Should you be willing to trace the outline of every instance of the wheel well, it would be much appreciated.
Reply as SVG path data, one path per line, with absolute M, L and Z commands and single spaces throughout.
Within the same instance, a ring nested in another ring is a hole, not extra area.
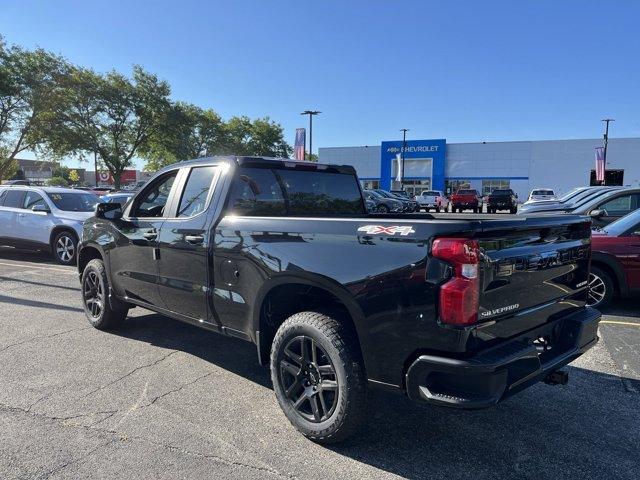
M 50 236 L 50 240 L 49 244 L 53 247 L 53 243 L 56 236 L 63 231 L 71 233 L 75 238 L 77 240 L 78 240 L 78 236 L 76 232 L 71 228 L 67 226 L 56 226 L 52 231 Z
M 620 293 L 621 291 L 620 286 L 617 275 L 613 268 L 607 264 L 596 260 L 592 260 L 591 266 L 599 269 L 608 274 L 613 284 L 614 288 L 614 293 Z
M 94 259 L 103 259 L 101 252 L 97 248 L 89 246 L 86 246 L 80 250 L 78 261 L 78 269 L 81 275 L 83 273 L 84 269 L 89 262 Z
M 271 346 L 276 332 L 282 323 L 293 314 L 304 311 L 316 311 L 329 314 L 338 320 L 349 329 L 349 333 L 357 340 L 357 334 L 352 316 L 343 302 L 330 292 L 322 288 L 303 284 L 290 283 L 277 286 L 270 290 L 264 299 L 260 307 L 258 352 L 261 365 L 268 365 L 269 361 Z

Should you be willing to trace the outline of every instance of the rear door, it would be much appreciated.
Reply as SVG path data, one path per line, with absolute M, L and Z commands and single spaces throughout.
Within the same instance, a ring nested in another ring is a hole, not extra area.
M 207 303 L 208 294 L 210 289 L 210 260 L 208 255 L 210 240 L 210 226 L 215 208 L 210 206 L 216 184 L 220 175 L 220 167 L 216 164 L 182 169 L 181 180 L 176 193 L 176 200 L 170 213 L 162 225 L 158 237 L 159 259 L 158 263 L 159 275 L 159 289 L 162 300 L 167 309 L 196 320 L 206 322 L 210 321 Z
M 14 244 L 16 240 L 22 238 L 21 233 L 17 227 L 17 215 L 20 213 L 24 194 L 24 190 L 11 187 L 5 190 L 6 193 L 3 196 L 2 205 L 0 205 L 0 238 L 3 238 L 6 243 Z
M 165 173 L 155 179 L 142 190 L 125 210 L 123 217 L 117 224 L 120 237 L 118 247 L 110 250 L 110 266 L 113 280 L 119 293 L 131 298 L 156 307 L 165 308 L 160 296 L 158 285 L 158 236 L 167 214 L 171 209 L 175 191 L 179 182 L 177 180 L 179 169 L 176 168 Z

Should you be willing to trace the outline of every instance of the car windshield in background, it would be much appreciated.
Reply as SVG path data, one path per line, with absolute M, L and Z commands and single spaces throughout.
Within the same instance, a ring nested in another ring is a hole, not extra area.
M 551 190 L 534 190 L 532 193 L 532 195 L 554 195 L 554 192 Z
M 305 215 L 309 216 L 318 215 L 326 216 L 339 215 L 360 215 L 365 213 L 359 186 L 355 175 L 337 173 L 257 168 L 242 168 L 234 183 L 229 202 L 230 210 L 239 215 Z
M 458 193 L 460 195 L 476 195 L 476 191 L 474 190 L 459 190 Z
M 88 193 L 68 193 L 48 192 L 47 195 L 49 198 L 59 210 L 67 211 L 86 212 L 94 211 L 96 205 L 100 200 L 98 196 Z
M 497 195 L 511 195 L 511 190 L 503 190 L 497 189 L 492 192 L 492 194 Z
M 640 230 L 640 208 L 630 213 L 606 226 L 603 230 L 608 236 L 619 236 L 628 232 L 629 234 L 634 233 L 632 229 Z

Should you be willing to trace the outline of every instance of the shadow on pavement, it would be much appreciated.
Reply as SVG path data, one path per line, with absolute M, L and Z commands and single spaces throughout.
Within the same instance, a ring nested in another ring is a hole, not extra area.
M 30 262 L 40 264 L 47 264 L 61 266 L 53 257 L 50 252 L 44 251 L 36 251 L 16 249 L 11 247 L 0 247 L 0 259 L 17 261 Z
M 577 367 L 567 367 L 572 381 L 565 387 L 537 385 L 492 408 L 476 411 L 464 411 L 418 405 L 401 396 L 372 392 L 367 425 L 361 435 L 347 443 L 329 447 L 334 452 L 406 478 L 574 478 L 579 475 L 591 478 L 638 478 L 637 446 L 640 442 L 640 395 L 625 390 L 620 377 Z M 267 388 L 271 388 L 269 369 L 258 366 L 255 346 L 246 342 L 199 329 L 158 315 L 151 314 L 132 318 L 115 334 L 166 348 L 179 350 L 192 354 Z
M 605 315 L 609 315 L 640 318 L 640 300 L 636 298 L 625 298 L 627 299 L 614 298 L 609 306 L 603 309 L 602 312 Z

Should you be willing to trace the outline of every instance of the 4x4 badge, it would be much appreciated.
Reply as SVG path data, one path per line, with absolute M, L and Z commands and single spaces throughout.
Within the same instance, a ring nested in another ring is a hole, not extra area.
M 403 236 L 405 236 L 415 232 L 412 226 L 393 226 L 371 225 L 366 225 L 358 228 L 358 232 L 365 232 L 366 234 L 373 235 L 379 234 L 394 235 L 398 233 Z

